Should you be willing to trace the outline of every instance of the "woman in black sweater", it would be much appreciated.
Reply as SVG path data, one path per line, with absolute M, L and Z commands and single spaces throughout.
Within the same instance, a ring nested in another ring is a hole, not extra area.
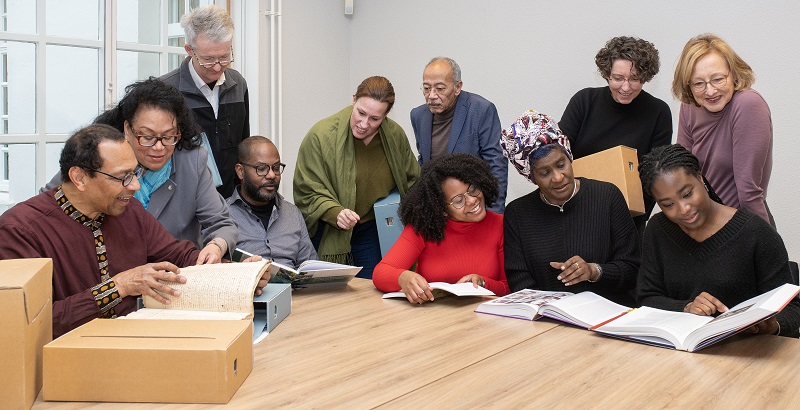
M 792 281 L 787 252 L 780 236 L 768 223 L 746 209 L 734 209 L 712 199 L 716 196 L 702 178 L 697 158 L 679 144 L 657 148 L 644 157 L 639 169 L 645 193 L 652 196 L 663 212 L 653 216 L 647 226 L 643 241 L 642 262 L 637 290 L 637 300 L 640 304 L 667 310 L 682 311 L 700 315 L 716 315 L 741 302 Z M 799 337 L 800 329 L 800 301 L 796 298 L 777 315 L 750 327 L 749 332 Z
M 537 190 L 508 204 L 504 215 L 505 269 L 511 292 L 526 288 L 543 290 L 579 292 L 588 290 L 621 304 L 630 306 L 634 304 L 633 294 L 639 263 L 638 237 L 623 196 L 617 187 L 609 183 L 582 178 L 575 178 L 572 169 L 572 155 L 568 139 L 560 131 L 557 124 L 544 114 L 527 111 L 510 127 L 503 131 L 501 142 L 506 156 L 522 176 L 539 186 Z

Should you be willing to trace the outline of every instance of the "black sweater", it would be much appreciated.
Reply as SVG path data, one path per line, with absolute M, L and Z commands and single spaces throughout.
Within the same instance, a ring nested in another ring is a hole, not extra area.
M 504 215 L 505 247 L 505 267 L 509 286 L 512 292 L 525 288 L 554 291 L 567 291 L 576 293 L 587 290 L 627 306 L 634 306 L 633 294 L 640 259 L 638 238 L 623 196 L 617 187 L 609 183 L 580 178 L 581 186 L 577 194 L 565 204 L 563 214 L 558 208 L 544 203 L 541 199 L 538 189 L 508 204 Z M 562 262 L 576 255 L 582 257 L 587 263 L 598 263 L 603 270 L 603 275 L 595 284 L 585 281 L 568 287 L 557 279 L 560 271 L 551 267 L 549 262 Z
M 739 209 L 730 221 L 712 236 L 702 242 L 697 242 L 689 236 L 676 224 L 671 222 L 662 212 L 653 216 L 647 226 L 643 241 L 643 252 L 637 291 L 637 300 L 640 304 L 666 310 L 680 311 L 704 290 L 729 307 L 792 281 L 788 261 L 788 254 L 781 238 L 764 220 L 745 209 Z M 800 325 L 800 301 L 796 298 L 777 315 L 782 335 L 798 337 Z

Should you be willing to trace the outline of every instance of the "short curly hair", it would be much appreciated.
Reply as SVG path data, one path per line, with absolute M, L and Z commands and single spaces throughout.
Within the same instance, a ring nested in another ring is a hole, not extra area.
M 71 181 L 69 174 L 69 170 L 73 167 L 79 167 L 84 169 L 90 177 L 95 177 L 95 170 L 101 169 L 103 165 L 103 159 L 100 154 L 99 149 L 99 145 L 104 142 L 109 141 L 121 143 L 125 143 L 125 139 L 121 132 L 111 126 L 103 124 L 93 124 L 78 130 L 67 140 L 61 153 L 59 161 L 60 171 L 62 181 Z
M 404 225 L 410 225 L 418 235 L 422 236 L 425 241 L 441 243 L 445 236 L 445 228 L 447 220 L 447 202 L 442 187 L 445 180 L 449 178 L 454 178 L 466 184 L 476 186 L 482 191 L 486 206 L 489 207 L 497 201 L 499 195 L 498 180 L 491 174 L 488 164 L 483 160 L 465 152 L 443 156 L 428 162 L 423 166 L 420 178 L 409 190 L 401 201 L 399 209 L 400 218 Z
M 201 146 L 200 135 L 201 129 L 197 123 L 182 94 L 173 86 L 165 83 L 154 77 L 150 78 L 132 83 L 125 88 L 126 94 L 117 105 L 102 113 L 94 120 L 94 124 L 108 124 L 125 133 L 124 126 L 125 121 L 132 124 L 141 107 L 148 107 L 160 109 L 173 114 L 182 137 L 175 148 L 190 150 Z
M 659 72 L 660 66 L 659 52 L 652 43 L 645 40 L 633 37 L 620 36 L 615 37 L 608 41 L 595 57 L 595 62 L 602 77 L 608 80 L 611 75 L 611 71 L 614 61 L 619 60 L 624 60 L 631 61 L 635 69 L 642 84 L 648 82 Z

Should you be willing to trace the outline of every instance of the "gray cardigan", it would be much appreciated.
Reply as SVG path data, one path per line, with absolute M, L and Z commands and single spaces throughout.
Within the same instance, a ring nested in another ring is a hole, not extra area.
M 229 253 L 235 248 L 238 237 L 238 230 L 229 213 L 229 207 L 215 188 L 207 164 L 207 151 L 201 147 L 191 150 L 175 150 L 172 156 L 173 168 L 170 178 L 166 182 L 153 192 L 147 209 L 175 238 L 190 240 L 200 249 L 214 238 L 221 238 L 227 243 Z M 48 190 L 62 183 L 60 172 L 49 182 L 43 190 Z

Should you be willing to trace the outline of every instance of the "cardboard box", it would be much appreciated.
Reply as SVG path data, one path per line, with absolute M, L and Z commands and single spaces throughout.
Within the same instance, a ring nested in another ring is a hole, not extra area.
M 384 256 L 399 237 L 404 228 L 398 213 L 400 200 L 400 196 L 397 190 L 392 190 L 388 196 L 377 201 L 373 206 L 382 256 Z
M 179 403 L 227 403 L 251 372 L 253 365 L 252 320 L 166 320 L 96 319 L 62 336 L 44 347 L 44 376 L 43 399 L 51 401 L 150 402 Z M 103 383 L 105 376 L 114 379 L 115 383 Z
M 291 313 L 291 297 L 292 293 L 291 284 L 274 283 L 270 283 L 262 289 L 262 294 L 254 298 L 254 332 L 253 337 L 254 341 L 258 341 L 261 335 L 269 333 Z
M 3 380 L 0 384 L 0 405 L 4 408 L 30 408 L 35 400 L 42 386 L 42 347 L 52 340 L 52 259 L 10 259 L 0 261 L 0 330 L 0 374 Z
M 612 183 L 618 187 L 624 196 L 632 216 L 644 215 L 645 208 L 642 193 L 642 186 L 638 171 L 638 159 L 636 149 L 620 145 L 573 161 L 572 165 L 575 177 L 583 177 Z

